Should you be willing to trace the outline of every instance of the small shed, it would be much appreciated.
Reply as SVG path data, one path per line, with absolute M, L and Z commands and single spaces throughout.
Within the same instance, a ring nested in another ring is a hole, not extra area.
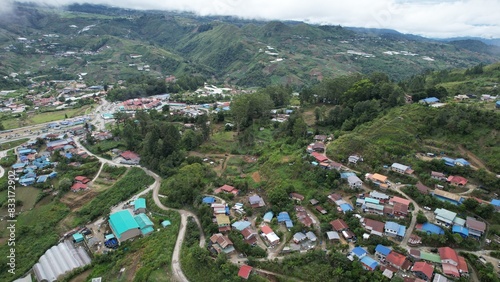
M 73 235 L 73 242 L 75 243 L 79 243 L 83 241 L 84 240 L 84 236 L 80 233 L 76 233 L 74 234 Z
M 172 223 L 168 220 L 164 220 L 165 221 L 162 221 L 161 225 L 163 226 L 161 227 L 165 227 L 163 228 L 170 226 L 171 224 Z

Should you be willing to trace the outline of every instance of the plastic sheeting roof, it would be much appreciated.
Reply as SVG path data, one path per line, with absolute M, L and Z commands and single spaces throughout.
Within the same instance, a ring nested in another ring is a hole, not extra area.
M 39 262 L 34 265 L 33 269 L 38 281 L 50 281 L 48 282 L 56 281 L 58 277 L 76 268 L 90 264 L 91 260 L 89 256 L 83 247 L 75 248 L 71 242 L 67 240 L 51 248 L 45 252 L 45 254 L 40 257 Z

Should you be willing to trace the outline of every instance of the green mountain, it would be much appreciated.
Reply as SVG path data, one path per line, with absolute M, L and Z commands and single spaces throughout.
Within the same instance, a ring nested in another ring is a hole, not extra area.
M 311 84 L 326 77 L 334 77 L 355 72 L 368 73 L 376 71 L 385 72 L 393 79 L 399 80 L 428 69 L 466 68 L 481 63 L 492 63 L 496 61 L 499 48 L 492 46 L 484 47 L 473 41 L 446 43 L 408 35 L 386 33 L 382 34 L 367 31 L 346 29 L 339 26 L 318 26 L 297 22 L 269 22 L 242 20 L 229 17 L 199 17 L 191 14 L 154 11 L 139 11 L 91 5 L 72 5 L 63 10 L 26 4 L 17 4 L 12 12 L 0 19 L 0 74 L 6 75 L 14 72 L 31 76 L 53 77 L 54 70 L 64 71 L 68 75 L 87 73 L 86 80 L 97 83 L 110 82 L 143 74 L 159 77 L 186 74 L 201 75 L 216 81 L 248 86 L 263 86 L 273 83 L 300 85 Z

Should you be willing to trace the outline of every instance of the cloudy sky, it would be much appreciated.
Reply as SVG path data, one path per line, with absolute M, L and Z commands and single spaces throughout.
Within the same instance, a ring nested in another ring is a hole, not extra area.
M 475 36 L 487 38 L 500 38 L 500 1 L 496 0 L 351 0 L 345 1 L 335 0 L 201 0 L 58 0 L 19 0 L 26 2 L 35 2 L 60 6 L 72 3 L 84 3 L 105 4 L 127 8 L 188 11 L 203 15 L 230 15 L 245 18 L 277 20 L 298 20 L 316 24 L 328 24 L 345 26 L 394 29 L 404 33 L 409 33 L 428 37 L 441 38 L 461 36 Z M 7 5 L 1 4 L 0 10 L 7 11 Z

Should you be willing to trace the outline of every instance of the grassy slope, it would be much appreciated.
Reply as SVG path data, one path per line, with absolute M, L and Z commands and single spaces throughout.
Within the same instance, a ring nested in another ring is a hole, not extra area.
M 425 143 L 435 143 L 439 147 L 451 149 L 448 153 L 459 154 L 453 150 L 458 144 L 462 144 L 479 157 L 484 160 L 487 165 L 500 157 L 500 151 L 495 144 L 500 144 L 500 140 L 495 130 L 476 124 L 471 133 L 466 136 L 459 135 L 452 132 L 446 132 L 446 129 L 433 135 L 427 135 L 424 131 L 426 126 L 425 118 L 435 117 L 441 111 L 446 111 L 446 107 L 438 109 L 431 108 L 420 105 L 415 104 L 393 109 L 383 116 L 370 123 L 363 125 L 333 141 L 327 148 L 327 154 L 335 160 L 346 160 L 350 154 L 360 154 L 371 167 L 386 164 L 390 164 L 424 149 Z

